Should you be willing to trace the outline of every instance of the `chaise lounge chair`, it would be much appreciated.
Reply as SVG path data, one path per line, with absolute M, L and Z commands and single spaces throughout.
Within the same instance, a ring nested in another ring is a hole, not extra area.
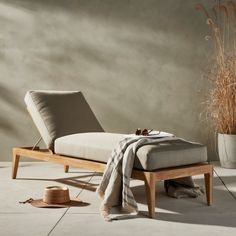
M 98 172 L 103 172 L 112 150 L 115 146 L 124 136 L 124 134 L 110 133 L 105 133 L 81 92 L 49 91 L 28 91 L 25 97 L 25 101 L 28 110 L 42 138 L 46 145 L 47 149 L 41 149 L 37 147 L 21 147 L 13 148 L 13 161 L 12 178 L 15 179 L 17 175 L 18 164 L 20 157 L 25 157 L 52 162 L 64 165 L 65 172 L 68 172 L 69 166 L 88 169 Z M 212 192 L 213 166 L 207 162 L 206 147 L 200 144 L 193 144 L 181 141 L 162 144 L 142 146 L 137 152 L 135 159 L 133 172 L 131 177 L 145 182 L 146 193 L 149 215 L 152 219 L 155 215 L 155 203 L 156 181 L 166 180 L 195 175 L 204 174 L 205 179 L 206 195 L 208 205 L 212 205 Z

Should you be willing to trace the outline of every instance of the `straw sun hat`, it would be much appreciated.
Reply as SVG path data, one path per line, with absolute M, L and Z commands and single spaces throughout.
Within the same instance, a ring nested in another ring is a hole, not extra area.
M 23 202 L 18 202 L 23 204 L 28 203 L 30 203 L 32 206 L 40 208 L 65 208 L 75 206 L 76 207 L 82 206 L 86 206 L 90 204 L 81 201 L 77 198 L 70 199 L 69 193 L 69 189 L 67 187 L 61 186 L 49 186 L 44 189 L 43 199 L 33 199 L 31 198 Z

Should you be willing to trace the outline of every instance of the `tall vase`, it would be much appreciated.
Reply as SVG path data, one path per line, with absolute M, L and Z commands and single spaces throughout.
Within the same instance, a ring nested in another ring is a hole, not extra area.
M 218 150 L 220 162 L 222 167 L 227 168 L 236 168 L 236 135 L 222 134 L 219 133 L 218 136 Z

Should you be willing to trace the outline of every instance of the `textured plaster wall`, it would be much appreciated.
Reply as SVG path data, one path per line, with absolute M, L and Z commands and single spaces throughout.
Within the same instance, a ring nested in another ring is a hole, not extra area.
M 194 6 L 199 1 L 189 0 L 73 0 L 0 0 L 0 161 L 11 161 L 11 150 L 12 146 L 32 145 L 38 138 L 38 133 L 24 107 L 23 98 L 26 91 L 30 89 L 82 90 L 105 130 L 112 132 L 131 132 L 138 127 L 145 127 L 168 131 L 184 138 L 210 145 L 212 138 L 205 124 L 200 122 L 201 103 L 204 99 L 205 88 L 207 84 L 202 77 L 203 70 L 211 53 L 211 46 L 204 38 L 208 31 L 203 15 L 195 11 Z M 215 2 L 210 0 L 202 1 L 210 6 Z

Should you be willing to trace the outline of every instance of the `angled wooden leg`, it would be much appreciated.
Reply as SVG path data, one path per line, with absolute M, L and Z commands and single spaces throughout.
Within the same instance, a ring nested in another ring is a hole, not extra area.
M 69 169 L 69 165 L 64 165 L 64 172 L 67 173 L 68 173 Z
M 212 170 L 208 173 L 206 173 L 204 174 L 205 182 L 206 195 L 207 201 L 208 206 L 212 205 L 213 201 L 213 168 L 210 169 Z
M 155 194 L 156 188 L 155 175 L 152 173 L 145 172 L 145 185 L 147 201 L 149 213 L 149 217 L 152 218 L 156 217 L 155 216 Z
M 13 150 L 13 155 L 12 170 L 12 179 L 15 179 L 17 175 L 18 166 L 20 157 L 20 155 L 17 155 Z

